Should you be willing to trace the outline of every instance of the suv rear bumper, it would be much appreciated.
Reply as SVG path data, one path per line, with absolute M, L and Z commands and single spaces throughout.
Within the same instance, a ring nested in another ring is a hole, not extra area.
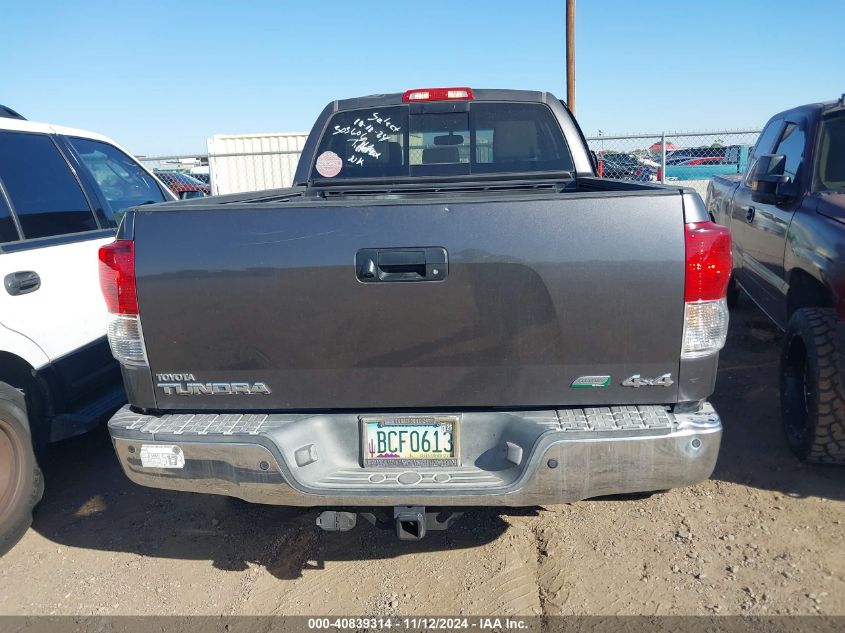
M 716 462 L 722 432 L 721 421 L 708 402 L 695 413 L 670 413 L 660 406 L 637 406 L 587 409 L 575 408 L 542 411 L 470 412 L 461 413 L 461 466 L 436 468 L 361 468 L 357 414 L 216 414 L 142 415 L 124 406 L 108 424 L 120 463 L 128 477 L 137 484 L 159 488 L 227 495 L 258 503 L 299 506 L 383 506 L 406 505 L 445 506 L 526 506 L 569 502 L 597 496 L 660 490 L 697 483 L 710 477 Z M 166 468 L 144 466 L 140 457 L 142 446 L 165 446 L 181 459 L 173 460 L 180 467 Z

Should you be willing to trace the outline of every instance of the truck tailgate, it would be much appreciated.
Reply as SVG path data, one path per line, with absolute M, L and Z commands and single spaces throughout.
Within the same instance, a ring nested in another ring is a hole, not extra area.
M 271 393 L 241 394 L 191 393 L 155 388 L 158 408 L 215 410 L 445 408 L 667 403 L 676 401 L 684 306 L 684 224 L 681 196 L 661 193 L 652 195 L 575 196 L 566 194 L 530 200 L 382 204 L 221 205 L 208 209 L 187 206 L 135 212 L 137 294 L 150 367 L 157 385 L 156 374 L 192 374 L 196 383 L 265 383 Z M 361 283 L 356 274 L 356 254 L 363 249 L 444 248 L 449 264 L 441 281 Z M 665 386 L 624 387 L 621 382 L 635 373 L 650 379 L 670 372 L 675 383 Z M 583 376 L 609 377 L 606 386 L 577 388 L 572 382 Z

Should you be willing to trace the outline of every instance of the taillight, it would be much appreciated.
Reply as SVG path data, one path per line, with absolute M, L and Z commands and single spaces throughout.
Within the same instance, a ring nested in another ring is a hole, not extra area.
M 108 338 L 114 357 L 125 365 L 148 365 L 138 311 L 135 277 L 134 241 L 118 240 L 99 248 L 100 268 L 99 272 L 101 288 L 110 316 L 108 327 Z
M 683 340 L 681 358 L 694 358 L 709 355 L 719 351 L 724 346 L 727 334 L 729 318 L 726 296 L 732 265 L 730 232 L 727 228 L 710 222 L 685 224 L 686 269 L 685 274 L 685 307 Z
M 119 240 L 103 246 L 99 249 L 100 271 L 99 270 L 101 288 L 109 312 L 113 314 L 138 315 L 135 279 L 134 252 L 134 241 Z
M 473 93 L 471 88 L 463 87 L 456 87 L 454 88 L 438 88 L 416 89 L 408 90 L 403 93 L 403 102 L 426 101 L 459 100 L 473 100 Z
M 730 233 L 727 228 L 710 222 L 685 224 L 686 263 L 685 302 L 720 299 L 725 297 L 730 276 L 732 263 Z

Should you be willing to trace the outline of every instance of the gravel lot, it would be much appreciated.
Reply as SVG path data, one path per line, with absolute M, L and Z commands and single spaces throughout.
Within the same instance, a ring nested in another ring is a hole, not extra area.
M 255 506 L 221 498 L 146 489 L 133 485 L 122 475 L 104 430 L 54 447 L 47 471 L 47 492 L 28 535 L 0 563 L 0 613 L 5 614 L 465 614 L 845 614 L 845 468 L 804 466 L 791 457 L 781 437 L 776 387 L 778 334 L 746 300 L 734 314 L 714 401 L 726 427 L 720 459 L 712 479 L 700 485 L 640 499 L 598 500 L 519 511 L 478 510 L 469 513 L 449 532 L 432 534 L 424 542 L 407 544 L 364 523 L 348 534 L 323 534 L 314 525 L 315 511 Z

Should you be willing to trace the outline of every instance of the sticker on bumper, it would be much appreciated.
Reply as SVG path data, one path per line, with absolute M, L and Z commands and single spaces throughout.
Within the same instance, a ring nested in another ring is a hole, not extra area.
M 140 456 L 142 466 L 146 468 L 157 468 L 180 469 L 184 468 L 185 462 L 184 454 L 182 450 L 179 446 L 171 445 L 141 445 Z

